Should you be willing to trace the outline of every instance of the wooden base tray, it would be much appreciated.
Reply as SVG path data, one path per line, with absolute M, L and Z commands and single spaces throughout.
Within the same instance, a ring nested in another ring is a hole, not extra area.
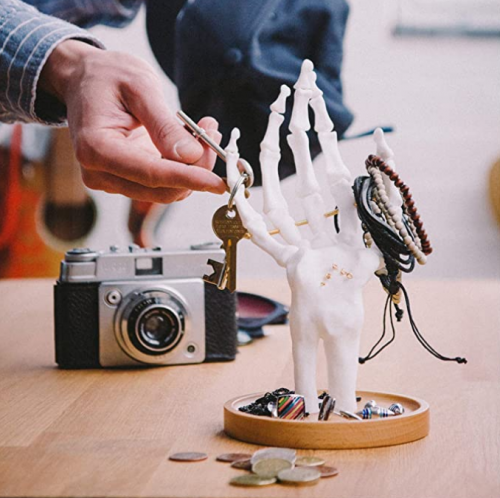
M 251 415 L 238 411 L 239 407 L 250 404 L 265 393 L 250 394 L 230 400 L 224 406 L 224 430 L 229 436 L 242 441 L 267 446 L 312 449 L 345 449 L 368 448 L 397 445 L 414 441 L 423 438 L 428 435 L 430 427 L 429 404 L 423 400 L 401 395 L 377 392 L 360 391 L 356 394 L 362 398 L 357 407 L 361 410 L 366 402 L 373 399 L 381 406 L 387 407 L 393 403 L 401 403 L 405 408 L 405 414 L 381 419 L 377 418 L 361 421 L 345 419 L 334 415 L 326 422 L 318 421 L 316 416 L 300 421 L 283 420 L 274 418 Z

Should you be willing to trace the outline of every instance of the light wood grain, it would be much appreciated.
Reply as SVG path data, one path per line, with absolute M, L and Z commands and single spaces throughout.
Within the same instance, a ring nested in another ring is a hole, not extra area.
M 238 395 L 292 385 L 291 345 L 286 326 L 270 327 L 268 337 L 242 349 L 235 362 L 140 370 L 62 371 L 55 367 L 53 355 L 52 283 L 48 281 L 1 281 L 0 292 L 2 298 L 0 332 L 0 496 L 45 496 L 270 497 L 353 498 L 371 496 L 415 498 L 495 498 L 500 496 L 500 283 L 496 281 L 408 282 L 415 318 L 426 338 L 443 354 L 467 356 L 467 366 L 439 362 L 419 347 L 406 322 L 399 325 L 395 343 L 376 359 L 360 367 L 358 389 L 404 393 L 429 401 L 432 416 L 431 435 L 419 441 L 395 447 L 360 450 L 301 450 L 300 454 L 317 454 L 340 469 L 339 476 L 305 489 L 276 486 L 263 489 L 240 489 L 227 485 L 230 478 L 242 472 L 214 460 L 222 452 L 251 452 L 259 447 L 232 440 L 223 433 L 223 404 Z M 384 294 L 375 282 L 366 291 L 366 318 L 361 351 L 366 352 L 379 334 Z M 242 289 L 262 292 L 286 302 L 289 296 L 284 282 L 243 282 Z M 168 454 L 188 450 L 209 452 L 209 460 L 191 464 L 169 462 Z M 319 385 L 326 385 L 325 363 L 320 361 Z

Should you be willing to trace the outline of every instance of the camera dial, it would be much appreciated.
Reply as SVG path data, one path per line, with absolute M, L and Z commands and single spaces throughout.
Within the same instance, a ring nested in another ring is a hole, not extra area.
M 168 289 L 138 290 L 125 297 L 117 315 L 118 319 L 116 330 L 116 335 L 121 348 L 130 356 L 140 362 L 162 364 L 166 356 L 178 346 L 186 332 L 188 315 L 185 302 L 179 295 Z

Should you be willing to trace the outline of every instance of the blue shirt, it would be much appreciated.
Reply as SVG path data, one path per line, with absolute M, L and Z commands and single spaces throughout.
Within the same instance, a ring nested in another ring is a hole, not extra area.
M 55 124 L 63 122 L 65 117 L 60 110 L 61 106 L 43 105 L 51 100 L 37 97 L 37 83 L 44 63 L 57 45 L 66 39 L 80 39 L 103 49 L 102 43 L 82 28 L 87 28 L 97 24 L 104 24 L 112 26 L 122 26 L 133 20 L 143 0 L 31 0 L 24 2 L 17 0 L 0 0 L 0 121 L 7 122 L 21 121 L 26 122 L 40 122 L 48 124 Z

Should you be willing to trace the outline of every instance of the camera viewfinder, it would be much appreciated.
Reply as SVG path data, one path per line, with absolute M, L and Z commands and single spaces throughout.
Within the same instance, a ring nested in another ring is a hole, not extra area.
M 136 258 L 135 263 L 135 272 L 137 276 L 150 275 L 162 275 L 162 258 L 157 258 L 143 257 L 141 258 Z

